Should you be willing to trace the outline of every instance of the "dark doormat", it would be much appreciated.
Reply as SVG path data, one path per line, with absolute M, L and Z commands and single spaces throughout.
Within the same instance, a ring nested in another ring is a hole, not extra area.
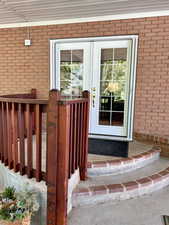
M 89 138 L 89 153 L 101 155 L 115 156 L 120 157 L 128 157 L 128 151 L 129 143 L 126 141 L 117 141 L 111 140 L 97 139 Z

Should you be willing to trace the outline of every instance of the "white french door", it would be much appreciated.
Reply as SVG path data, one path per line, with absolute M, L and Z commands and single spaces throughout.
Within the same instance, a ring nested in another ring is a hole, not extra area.
M 135 36 L 127 36 L 122 38 L 114 37 L 106 38 L 102 39 L 98 38 L 63 40 L 51 40 L 51 88 L 56 88 L 60 90 L 62 95 L 72 97 L 80 96 L 83 90 L 89 90 L 91 94 L 90 121 L 90 135 L 97 137 L 101 136 L 105 138 L 118 137 L 122 137 L 131 140 L 133 115 L 135 76 L 136 53 L 137 37 Z
M 130 41 L 126 40 L 114 41 L 102 41 L 94 43 L 93 60 L 93 75 L 92 94 L 91 127 L 91 133 L 96 134 L 108 135 L 127 136 L 128 114 L 129 87 L 129 77 L 131 60 L 130 55 Z

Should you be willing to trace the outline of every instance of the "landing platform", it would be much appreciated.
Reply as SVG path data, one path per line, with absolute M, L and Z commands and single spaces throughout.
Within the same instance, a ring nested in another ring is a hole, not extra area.
M 150 144 L 146 144 L 141 142 L 135 141 L 129 143 L 128 153 L 128 157 L 131 157 L 147 151 L 152 148 L 152 145 Z M 88 157 L 88 161 L 90 162 L 97 161 L 104 161 L 117 159 L 121 159 L 122 157 L 109 156 L 103 155 L 93 154 L 89 153 Z

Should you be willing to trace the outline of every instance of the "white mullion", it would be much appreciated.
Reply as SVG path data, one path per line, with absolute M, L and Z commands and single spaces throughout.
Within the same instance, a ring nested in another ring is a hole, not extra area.
M 112 48 L 113 53 L 112 66 L 112 81 L 114 84 L 114 48 Z M 112 108 L 112 92 L 111 94 L 111 99 L 110 112 L 110 117 L 111 127 L 112 125 L 112 115 L 113 117 L 112 113 L 113 109 Z M 113 92 L 113 94 L 114 94 L 114 93 Z M 114 98 L 115 100 L 115 97 Z

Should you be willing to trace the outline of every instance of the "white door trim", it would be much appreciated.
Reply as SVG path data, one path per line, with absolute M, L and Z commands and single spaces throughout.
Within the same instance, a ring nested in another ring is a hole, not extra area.
M 80 42 L 94 41 L 115 40 L 122 40 L 137 39 L 138 41 L 138 35 L 118 35 L 116 36 L 103 36 L 95 37 L 79 38 L 67 38 L 63 39 L 65 38 L 61 39 L 52 39 L 48 40 L 51 42 L 49 43 L 55 43 L 53 44 L 60 43 L 65 43 Z
M 63 39 L 50 40 L 50 89 L 55 89 L 56 87 L 56 75 L 55 77 L 56 71 L 56 60 L 58 56 L 56 54 L 56 47 L 58 43 L 63 43 L 84 42 L 98 41 L 115 40 L 131 40 L 132 44 L 131 55 L 132 60 L 131 73 L 129 88 L 130 90 L 130 99 L 129 101 L 130 103 L 128 107 L 129 111 L 128 115 L 129 117 L 128 130 L 128 135 L 125 137 L 114 136 L 108 135 L 90 135 L 90 137 L 95 138 L 110 139 L 114 140 L 115 139 L 120 140 L 124 140 L 128 141 L 132 140 L 133 134 L 133 130 L 134 110 L 135 88 L 136 78 L 136 73 L 137 55 L 138 35 L 124 35 L 119 36 L 115 36 L 101 37 L 79 38 Z M 93 70 L 93 68 L 90 69 Z

